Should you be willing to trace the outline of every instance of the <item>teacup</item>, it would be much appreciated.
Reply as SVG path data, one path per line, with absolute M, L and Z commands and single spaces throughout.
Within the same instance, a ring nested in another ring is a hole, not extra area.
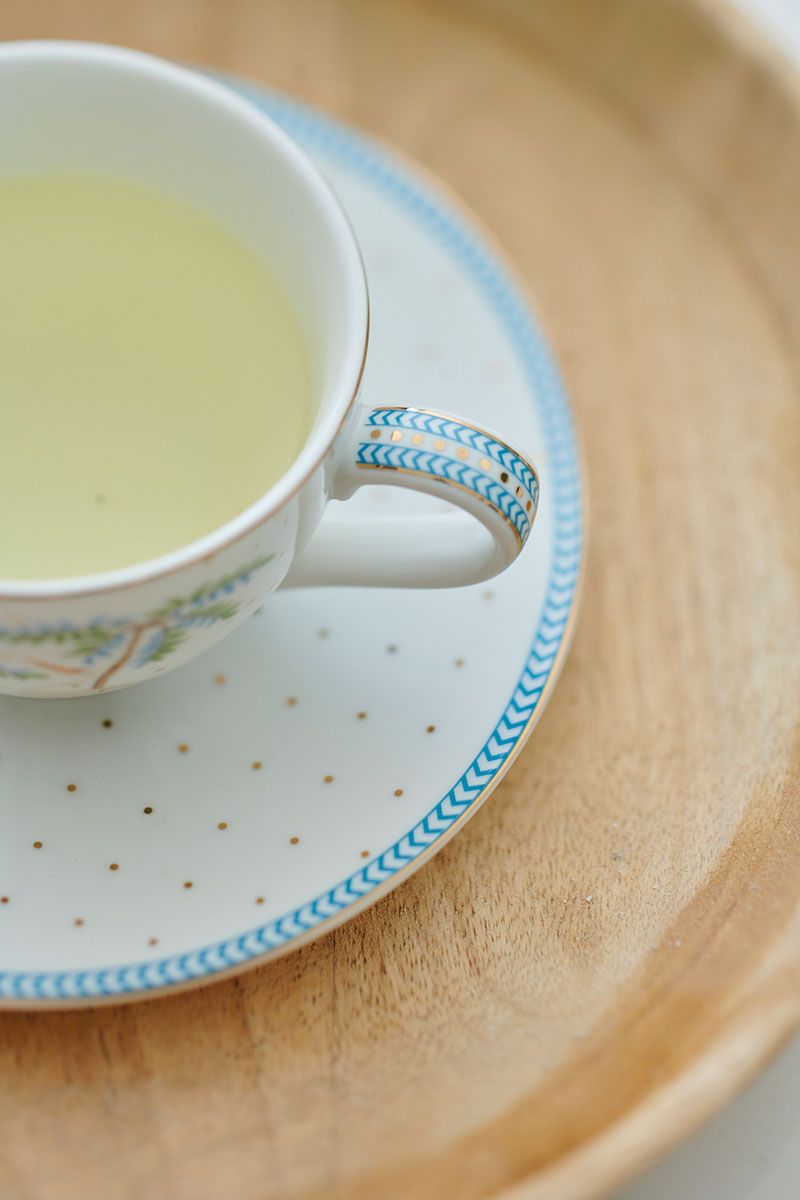
M 229 633 L 280 586 L 454 587 L 479 582 L 507 568 L 523 550 L 535 516 L 540 486 L 534 467 L 501 437 L 449 414 L 385 403 L 373 406 L 358 395 L 368 344 L 369 310 L 366 280 L 356 239 L 332 190 L 301 149 L 253 105 L 200 74 L 125 49 L 67 42 L 25 42 L 0 45 L 0 111 L 4 113 L 0 176 L 51 170 L 101 172 L 156 188 L 188 202 L 234 232 L 270 265 L 296 309 L 309 347 L 317 414 L 309 437 L 291 467 L 257 502 L 213 533 L 160 558 L 103 574 L 49 581 L 0 580 L 0 693 L 34 698 L 88 695 L 136 684 L 190 660 Z M 322 518 L 329 499 L 345 500 L 362 485 L 398 485 L 445 499 L 464 511 L 454 516 Z

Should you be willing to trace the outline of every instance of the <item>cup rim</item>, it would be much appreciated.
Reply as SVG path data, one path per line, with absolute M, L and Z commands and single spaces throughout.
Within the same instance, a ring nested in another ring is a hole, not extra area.
M 349 304 L 348 336 L 339 376 L 331 389 L 333 395 L 289 468 L 255 502 L 221 526 L 173 551 L 125 567 L 79 576 L 37 580 L 0 579 L 0 601 L 49 599 L 83 596 L 120 590 L 153 581 L 209 559 L 263 523 L 282 508 L 320 468 L 356 400 L 364 370 L 369 342 L 370 315 L 368 286 L 361 252 L 350 222 L 334 190 L 306 152 L 267 115 L 225 85 L 197 71 L 127 47 L 81 41 L 27 40 L 0 43 L 0 71 L 8 63 L 49 61 L 102 62 L 157 79 L 201 100 L 222 107 L 272 146 L 314 196 L 321 218 L 326 220 L 343 253 L 343 277 L 342 302 Z

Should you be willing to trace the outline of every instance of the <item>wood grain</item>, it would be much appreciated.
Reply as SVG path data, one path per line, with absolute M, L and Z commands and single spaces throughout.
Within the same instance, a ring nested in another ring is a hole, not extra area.
M 65 36 L 118 42 L 235 71 L 302 96 L 400 145 L 442 175 L 495 231 L 535 290 L 554 334 L 585 436 L 594 513 L 582 622 L 559 688 L 531 743 L 492 800 L 432 864 L 352 924 L 281 961 L 205 990 L 125 1008 L 0 1018 L 0 1195 L 6 1200 L 217 1200 L 482 1198 L 572 1200 L 601 1194 L 713 1110 L 797 1022 L 800 1011 L 800 633 L 800 287 L 800 94 L 794 80 L 749 31 L 710 2 L 622 0 L 381 0 L 3 0 L 0 37 Z

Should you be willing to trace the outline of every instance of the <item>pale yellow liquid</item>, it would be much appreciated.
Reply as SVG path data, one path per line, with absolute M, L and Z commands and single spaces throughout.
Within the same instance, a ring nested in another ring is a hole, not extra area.
M 309 374 L 302 334 L 288 301 L 266 267 L 242 242 L 184 204 L 129 184 L 84 177 L 53 176 L 0 181 L 0 578 L 26 580 L 82 575 L 130 565 L 168 552 L 216 529 L 257 499 L 285 472 L 302 446 L 312 423 Z

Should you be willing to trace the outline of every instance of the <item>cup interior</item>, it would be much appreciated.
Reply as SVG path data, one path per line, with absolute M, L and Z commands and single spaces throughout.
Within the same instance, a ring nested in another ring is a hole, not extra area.
M 0 45 L 0 111 L 3 115 L 3 136 L 0 140 L 0 176 L 66 171 L 112 176 L 157 189 L 192 205 L 239 237 L 261 257 L 275 275 L 295 308 L 308 348 L 316 415 L 309 440 L 282 483 L 306 471 L 334 436 L 357 383 L 363 359 L 367 320 L 366 290 L 359 254 L 352 232 L 330 188 L 302 151 L 269 118 L 225 87 L 194 72 L 121 48 L 64 42 L 25 42 Z

